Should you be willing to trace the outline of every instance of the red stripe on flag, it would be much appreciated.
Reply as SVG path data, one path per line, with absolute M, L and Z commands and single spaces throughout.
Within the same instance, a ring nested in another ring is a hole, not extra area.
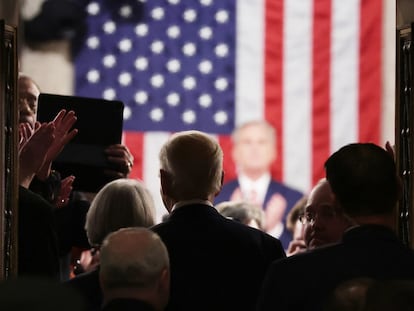
M 272 176 L 278 180 L 282 180 L 283 172 L 282 166 L 283 160 L 283 122 L 282 118 L 283 108 L 283 46 L 283 20 L 284 0 L 265 0 L 265 7 L 265 62 L 264 66 L 265 96 L 265 119 L 275 127 L 277 138 L 277 157 L 272 169 Z
M 219 135 L 218 138 L 219 143 L 223 151 L 224 157 L 223 163 L 224 177 L 224 182 L 230 181 L 231 180 L 237 178 L 235 167 L 232 157 L 232 143 L 231 136 L 226 135 Z
M 143 145 L 144 133 L 140 132 L 124 131 L 124 143 L 128 148 L 134 157 L 134 164 L 131 172 L 129 176 L 131 178 L 139 179 L 143 180 L 143 161 L 144 163 L 143 154 Z
M 360 46 L 359 75 L 359 141 L 364 142 L 371 142 L 380 144 L 381 108 L 382 77 L 381 73 L 382 32 L 382 20 L 383 0 L 368 0 L 366 1 L 361 1 L 360 20 L 360 38 L 359 42 Z
M 313 25 L 313 56 L 312 79 L 313 83 L 312 88 L 313 97 L 312 116 L 312 184 L 315 184 L 318 180 L 324 176 L 323 166 L 325 161 L 329 156 L 330 152 L 330 84 L 331 40 L 331 0 L 314 0 Z

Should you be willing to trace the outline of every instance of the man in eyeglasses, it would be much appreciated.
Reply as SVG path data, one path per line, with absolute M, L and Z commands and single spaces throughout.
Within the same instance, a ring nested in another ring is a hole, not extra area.
M 337 242 L 340 240 L 345 230 L 351 226 L 350 220 L 346 217 L 338 206 L 329 183 L 324 177 L 313 187 L 305 204 L 303 210 L 299 216 L 299 219 L 302 233 L 300 239 L 295 239 L 290 243 L 288 251 L 288 256 L 301 252 Z
M 258 305 L 257 311 L 278 310 L 321 310 L 327 298 L 337 285 L 346 280 L 362 277 L 377 279 L 414 279 L 414 253 L 399 240 L 395 232 L 395 207 L 400 194 L 400 184 L 393 157 L 384 149 L 371 143 L 357 143 L 344 146 L 328 158 L 325 164 L 326 176 L 339 209 L 351 220 L 352 226 L 343 235 L 341 242 L 330 246 L 320 247 L 313 250 L 274 262 L 269 269 L 262 290 Z M 319 215 L 308 214 L 306 221 L 310 223 L 317 221 Z M 327 213 L 324 218 L 330 218 Z
M 345 230 L 351 225 L 350 221 L 343 213 L 338 206 L 328 181 L 324 178 L 319 181 L 312 190 L 309 196 L 303 215 L 300 216 L 300 220 L 304 226 L 304 238 L 307 249 L 311 249 L 333 243 L 338 242 L 341 238 Z

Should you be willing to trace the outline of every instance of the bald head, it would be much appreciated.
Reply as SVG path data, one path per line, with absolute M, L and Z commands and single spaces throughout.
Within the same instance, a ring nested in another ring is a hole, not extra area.
M 143 288 L 153 284 L 159 276 L 163 270 L 169 267 L 169 260 L 166 248 L 157 234 L 147 229 L 133 227 L 135 228 L 124 228 L 110 234 L 105 239 L 100 250 L 100 275 L 105 288 L 132 287 Z
M 162 188 L 165 194 L 177 200 L 202 199 L 207 199 L 220 191 L 222 183 L 222 171 L 223 153 L 217 141 L 208 135 L 198 131 L 185 131 L 173 135 L 167 143 L 162 148 L 159 155 L 161 171 L 160 170 Z
M 153 306 L 154 310 L 160 311 L 164 309 L 169 299 L 170 284 L 169 259 L 167 249 L 157 234 L 145 228 L 130 227 L 132 228 L 124 228 L 110 234 L 105 239 L 100 250 L 100 265 L 99 276 L 105 304 L 114 299 L 137 299 L 145 302 Z

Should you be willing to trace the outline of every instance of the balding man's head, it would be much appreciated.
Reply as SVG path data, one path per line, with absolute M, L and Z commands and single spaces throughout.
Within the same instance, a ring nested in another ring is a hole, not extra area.
M 124 228 L 108 235 L 105 239 L 100 250 L 100 278 L 105 302 L 114 298 L 135 298 L 144 300 L 151 304 L 158 310 L 162 310 L 168 302 L 169 294 L 169 259 L 167 249 L 157 234 L 145 228 Z

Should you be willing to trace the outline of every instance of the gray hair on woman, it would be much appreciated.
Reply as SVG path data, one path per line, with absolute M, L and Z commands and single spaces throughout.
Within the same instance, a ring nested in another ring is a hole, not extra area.
M 121 228 L 130 227 L 149 227 L 154 225 L 154 214 L 155 208 L 153 199 L 150 193 L 141 181 L 133 179 L 120 178 L 113 181 L 105 185 L 97 194 L 93 200 L 87 214 L 85 227 L 89 242 L 93 246 L 99 246 L 108 234 Z

